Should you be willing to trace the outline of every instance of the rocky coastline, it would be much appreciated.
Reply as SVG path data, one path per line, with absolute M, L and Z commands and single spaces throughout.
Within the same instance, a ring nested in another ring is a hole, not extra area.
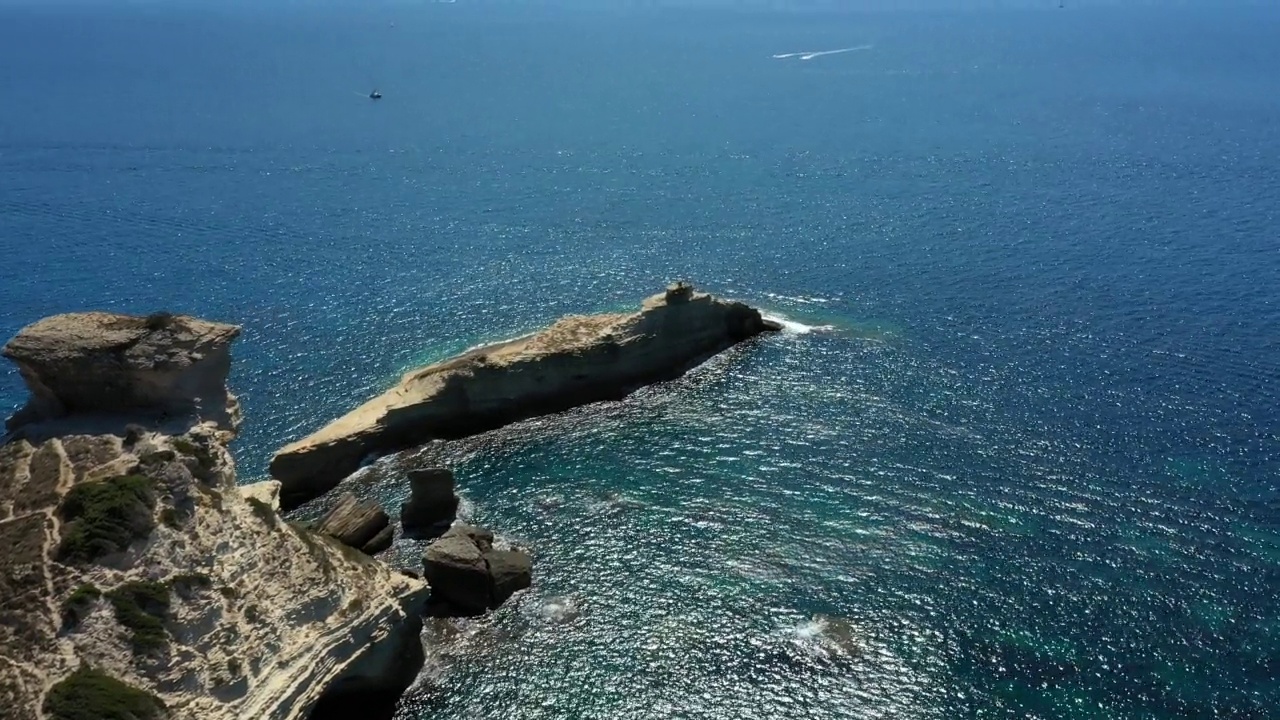
M 487 347 L 407 373 L 396 386 L 308 436 L 281 449 L 271 460 L 270 475 L 282 483 L 281 503 L 287 510 L 326 493 L 357 468 L 369 454 L 398 451 L 434 439 L 455 439 L 500 427 L 517 421 L 594 402 L 619 399 L 645 385 L 674 379 L 721 351 L 764 332 L 782 329 L 745 304 L 721 300 L 681 282 L 645 300 L 637 313 L 567 316 L 535 335 Z
M 412 654 L 421 654 L 419 635 L 430 591 L 426 583 L 279 517 L 275 482 L 239 489 L 228 445 L 238 427 L 238 407 L 225 385 L 231 343 L 239 328 L 180 316 L 133 317 L 90 313 L 50 317 L 23 330 L 3 351 L 18 364 L 33 398 L 9 423 L 10 433 L 0 445 L 0 541 L 8 547 L 0 561 L 0 705 L 13 720 L 79 718 L 304 719 L 321 699 L 347 693 L 397 693 L 413 678 Z
M 60 314 L 27 326 L 3 348 L 31 392 L 27 405 L 9 418 L 0 447 L 0 539 L 9 549 L 0 559 L 0 705 L 13 720 L 75 720 L 86 717 L 156 720 L 253 718 L 267 720 L 346 717 L 350 708 L 389 710 L 423 663 L 423 618 L 479 615 L 491 611 L 532 583 L 532 559 L 484 529 L 456 523 L 459 504 L 450 470 L 417 467 L 406 474 L 411 493 L 394 520 L 383 507 L 345 492 L 311 524 L 289 520 L 281 512 L 333 489 L 368 452 L 465 434 L 582 403 L 624 395 L 640 385 L 678 376 L 708 356 L 774 327 L 748 306 L 720 301 L 679 283 L 647 301 L 638 313 L 565 318 L 540 334 L 479 351 L 407 375 L 403 385 L 276 456 L 277 479 L 239 486 L 229 447 L 241 423 L 240 405 L 226 384 L 238 327 L 179 315 L 128 316 L 105 313 Z M 395 569 L 372 556 L 393 545 L 400 525 L 403 536 L 426 541 L 421 573 Z

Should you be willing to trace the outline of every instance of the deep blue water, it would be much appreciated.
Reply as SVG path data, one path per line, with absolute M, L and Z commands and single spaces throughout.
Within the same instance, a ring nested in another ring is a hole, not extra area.
M 677 383 L 447 448 L 474 516 L 537 554 L 535 588 L 489 620 L 431 629 L 432 661 L 402 711 L 404 718 L 1280 718 L 1280 42 L 1280 11 L 1090 10 L 858 15 L 478 10 L 459 4 L 376 10 L 0 9 L 0 336 L 49 313 L 82 309 L 175 310 L 243 324 L 233 379 L 248 418 L 236 450 L 244 478 L 262 476 L 269 453 L 389 384 L 402 370 L 475 344 L 535 329 L 563 313 L 624 308 L 679 276 L 799 322 L 798 329 L 733 351 Z M 412 457 L 383 462 L 351 484 L 396 506 L 404 492 L 397 468 Z M 17 407 L 23 394 L 14 371 L 0 370 L 0 407 Z M 802 60 L 771 55 L 864 46 L 871 48 Z

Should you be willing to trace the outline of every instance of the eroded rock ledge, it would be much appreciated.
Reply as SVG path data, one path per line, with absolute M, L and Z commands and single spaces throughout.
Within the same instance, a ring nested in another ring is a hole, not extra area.
M 398 385 L 309 436 L 280 450 L 271 461 L 270 474 L 282 482 L 281 504 L 289 509 L 331 490 L 371 453 L 399 450 L 436 438 L 449 439 L 478 433 L 524 419 L 598 401 L 618 399 L 647 384 L 676 378 L 701 362 L 743 340 L 779 327 L 745 304 L 720 300 L 680 282 L 645 301 L 637 313 L 565 317 L 540 333 L 471 352 L 406 374 Z
M 36 423 L 69 416 L 130 415 L 168 421 L 199 420 L 212 422 L 221 429 L 234 431 L 239 421 L 239 405 L 225 384 L 230 367 L 230 345 L 240 332 L 240 327 L 163 313 L 142 317 L 96 312 L 55 315 L 29 325 L 3 347 L 2 354 L 16 364 L 30 392 L 28 404 L 6 422 L 10 430 Z
M 326 693 L 374 691 L 412 680 L 414 652 L 421 661 L 420 618 L 429 594 L 428 586 L 330 538 L 288 523 L 277 514 L 278 487 L 273 482 L 240 491 L 226 444 L 235 428 L 234 400 L 225 388 L 230 343 L 239 328 L 182 317 L 137 318 L 90 313 L 46 319 L 27 328 L 5 347 L 32 390 L 31 404 L 10 424 L 18 430 L 0 445 L 0 611 L 0 707 L 6 720 L 62 718 L 67 707 L 94 714 L 96 702 L 130 709 L 131 717 L 214 720 L 303 718 Z

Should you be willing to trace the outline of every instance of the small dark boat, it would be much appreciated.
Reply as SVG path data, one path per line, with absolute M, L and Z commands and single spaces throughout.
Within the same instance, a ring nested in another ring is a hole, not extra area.
M 375 100 L 381 99 L 382 95 L 379 91 L 375 89 L 369 94 L 369 98 Z

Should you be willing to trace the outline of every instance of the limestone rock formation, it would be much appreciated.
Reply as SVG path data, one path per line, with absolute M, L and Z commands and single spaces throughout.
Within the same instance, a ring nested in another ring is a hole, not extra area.
M 269 465 L 272 476 L 283 483 L 281 504 L 288 509 L 329 491 L 356 468 L 369 453 L 395 451 L 436 438 L 456 438 L 488 430 L 516 421 L 597 401 L 618 399 L 647 384 L 676 378 L 701 362 L 739 342 L 780 326 L 763 319 L 758 311 L 742 303 L 723 301 L 679 283 L 648 299 L 636 313 L 564 317 L 541 333 L 474 351 L 406 374 L 398 385 L 309 436 L 280 450 Z
M 434 599 L 437 604 L 446 603 L 462 614 L 481 614 L 488 609 L 490 602 L 490 578 L 482 551 L 467 537 L 446 535 L 433 542 L 426 551 L 424 558 L 424 574 L 433 589 Z
M 325 694 L 405 686 L 415 669 L 402 659 L 420 649 L 420 615 L 429 594 L 427 586 L 331 539 L 287 523 L 274 511 L 272 485 L 241 492 L 226 443 L 229 393 L 222 387 L 233 328 L 191 319 L 170 319 L 158 330 L 135 318 L 92 314 L 87 318 L 46 320 L 27 329 L 5 349 L 21 366 L 34 396 L 19 433 L 0 444 L 0 612 L 0 707 L 6 720 L 37 720 L 69 704 L 93 715 L 103 689 L 141 718 L 160 713 L 174 720 L 302 719 Z M 145 420 L 164 412 L 174 413 L 161 433 Z M 82 433 L 58 433 L 69 419 Z M 77 331 L 84 330 L 83 347 L 76 347 Z
M 239 406 L 224 384 L 230 367 L 230 344 L 241 333 L 237 326 L 209 322 L 186 316 L 159 314 L 143 317 L 96 312 L 55 315 L 29 325 L 3 347 L 2 354 L 16 364 L 32 395 L 27 406 L 8 420 L 9 429 L 73 414 L 129 414 L 170 420 L 191 418 L 210 421 L 224 430 L 234 430 L 239 420 Z
M 527 554 L 513 550 L 498 550 L 493 547 L 493 533 L 480 528 L 461 524 L 454 526 L 427 547 L 424 557 L 424 573 L 432 589 L 432 603 L 438 615 L 478 615 L 498 607 L 517 591 L 529 587 L 531 583 L 531 561 Z
M 375 502 L 370 501 L 362 502 L 350 493 L 345 493 L 332 508 L 311 528 L 316 532 L 328 535 L 349 546 L 371 555 L 385 550 L 391 546 L 394 536 L 394 530 L 385 511 Z
M 240 494 L 247 500 L 253 500 L 266 505 L 274 511 L 279 511 L 279 497 L 281 484 L 277 481 L 269 480 L 251 484 L 239 486 Z
M 455 493 L 454 475 L 450 470 L 442 468 L 427 468 L 409 471 L 410 497 L 401 507 L 401 523 L 406 533 L 416 536 L 433 537 L 443 533 L 455 519 L 460 500 Z

